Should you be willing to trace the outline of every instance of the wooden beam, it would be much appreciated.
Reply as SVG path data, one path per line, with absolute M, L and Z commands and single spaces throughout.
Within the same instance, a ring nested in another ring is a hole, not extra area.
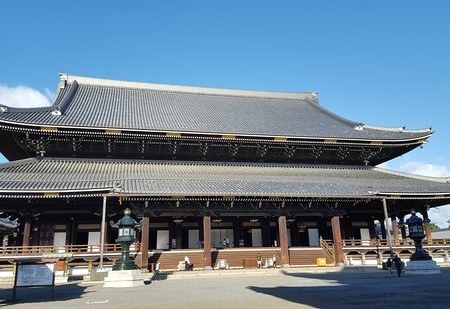
M 433 239 L 432 236 L 430 222 L 428 215 L 427 209 L 426 211 L 425 209 L 421 211 L 422 215 L 423 215 L 424 225 L 425 234 L 427 239 L 428 244 L 432 244 Z
M 142 219 L 141 242 L 141 269 L 148 269 L 148 259 L 149 257 L 148 253 L 149 235 L 149 218 L 148 214 L 144 214 L 144 215 Z
M 344 263 L 344 259 L 342 241 L 341 232 L 340 221 L 339 216 L 333 216 L 331 220 L 332 229 L 333 237 L 334 248 L 336 263 L 338 264 L 342 264 Z
M 394 239 L 394 244 L 397 245 L 399 244 L 399 233 L 397 224 L 396 220 L 396 216 L 392 215 L 391 216 L 391 220 L 393 233 Z
M 287 233 L 286 216 L 279 216 L 278 219 L 279 239 L 280 243 L 281 255 L 281 265 L 289 265 L 289 255 L 288 242 Z
M 211 269 L 212 260 L 211 257 L 211 217 L 206 215 L 203 218 L 203 238 L 204 256 L 204 260 L 205 268 L 207 269 Z
M 387 207 L 387 203 L 386 198 L 383 198 L 382 201 L 384 216 L 386 227 L 386 234 L 390 252 L 390 257 L 392 261 L 394 256 L 393 254 L 392 241 L 390 231 L 389 220 Z
M 29 249 L 26 247 L 30 246 L 31 227 L 31 216 L 27 215 L 26 214 L 25 221 L 23 234 L 23 238 L 22 245 L 24 247 L 24 251 L 25 250 Z

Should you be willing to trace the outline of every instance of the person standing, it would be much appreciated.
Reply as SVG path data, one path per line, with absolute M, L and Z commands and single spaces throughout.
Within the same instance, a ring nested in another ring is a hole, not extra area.
M 392 261 L 394 264 L 396 268 L 398 276 L 399 277 L 401 276 L 402 268 L 402 263 L 400 257 L 397 255 L 396 254 Z
M 230 237 L 226 236 L 225 241 L 225 247 L 228 248 L 230 247 L 230 243 L 229 238 Z
M 191 269 L 191 265 L 190 260 L 188 256 L 185 256 L 184 260 L 185 264 L 185 269 L 186 271 Z
M 261 253 L 258 253 L 257 258 L 257 268 L 262 268 L 262 258 L 260 254 Z

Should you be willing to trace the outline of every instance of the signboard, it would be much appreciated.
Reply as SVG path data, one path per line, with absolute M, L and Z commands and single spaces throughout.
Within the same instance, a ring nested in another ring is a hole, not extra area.
M 16 275 L 17 276 L 16 285 L 17 287 L 38 286 L 52 285 L 53 283 L 54 268 L 55 264 L 53 263 L 45 263 L 40 264 L 17 264 Z
M 73 253 L 67 252 L 49 252 L 47 253 L 43 253 L 42 255 L 42 259 L 52 259 L 56 258 L 58 259 L 71 258 L 73 257 Z
M 16 291 L 17 287 L 27 287 L 46 286 L 50 286 L 52 289 L 52 295 L 54 298 L 54 293 L 55 263 L 17 263 L 15 270 L 15 276 L 13 292 L 13 298 L 15 301 L 16 295 Z

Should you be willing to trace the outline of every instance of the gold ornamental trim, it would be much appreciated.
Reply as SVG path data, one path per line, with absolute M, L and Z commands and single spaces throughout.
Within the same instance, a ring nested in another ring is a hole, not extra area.
M 168 137 L 181 137 L 181 133 L 177 132 L 167 132 L 166 135 Z
M 234 135 L 222 135 L 222 139 L 231 140 L 235 140 L 236 138 L 236 136 Z
M 326 144 L 337 144 L 337 140 L 335 139 L 325 139 L 324 142 Z
M 58 197 L 59 195 L 59 193 L 55 192 L 47 192 L 49 193 L 44 193 L 44 196 L 47 197 Z
M 45 126 L 40 128 L 42 130 L 40 131 L 47 132 L 57 132 L 58 130 L 58 128 L 56 127 L 48 127 Z
M 122 133 L 121 130 L 111 129 L 107 129 L 109 130 L 105 130 L 105 133 L 111 135 L 118 135 Z
M 274 141 L 281 142 L 287 142 L 288 139 L 283 137 L 276 137 L 275 136 Z

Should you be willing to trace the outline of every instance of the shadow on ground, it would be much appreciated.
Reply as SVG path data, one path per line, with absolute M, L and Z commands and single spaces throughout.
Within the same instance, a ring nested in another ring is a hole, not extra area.
M 320 308 L 358 308 L 363 306 L 373 308 L 399 307 L 420 308 L 446 308 L 450 302 L 450 270 L 444 270 L 442 274 L 432 275 L 406 275 L 400 278 L 380 269 L 380 272 L 367 273 L 362 272 L 322 273 L 285 273 L 285 275 L 298 278 L 298 286 L 286 286 L 266 287 L 253 285 L 246 288 L 255 292 L 279 298 L 294 303 Z
M 13 287 L 5 289 L 0 289 L 0 306 L 6 306 L 14 304 L 36 303 L 43 303 L 47 302 L 52 301 L 51 287 L 40 287 L 18 288 L 16 294 L 16 299 L 14 302 L 12 299 L 13 291 Z M 59 285 L 55 286 L 54 291 L 54 301 L 62 301 L 71 300 L 79 298 L 83 295 L 87 295 L 89 292 L 86 291 L 87 286 L 81 286 L 76 283 L 71 283 L 69 284 Z

